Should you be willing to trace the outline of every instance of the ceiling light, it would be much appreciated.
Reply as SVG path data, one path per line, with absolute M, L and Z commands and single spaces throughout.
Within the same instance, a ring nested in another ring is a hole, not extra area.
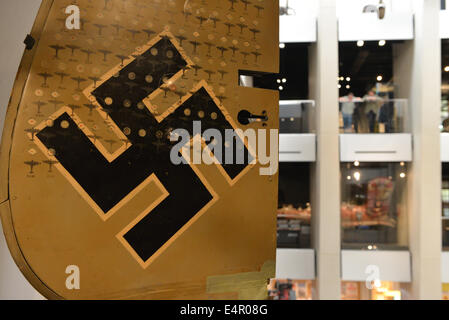
M 449 72 L 449 66 L 446 66 L 444 69 L 445 72 Z
M 404 179 L 406 177 L 406 173 L 403 172 L 400 174 L 400 178 Z
M 360 166 L 360 162 L 359 161 L 355 161 L 354 164 L 354 166 L 359 167 Z
M 380 82 L 383 80 L 383 76 L 379 75 L 377 78 L 377 81 Z
M 361 173 L 357 171 L 357 172 L 354 173 L 354 177 L 356 181 L 360 181 L 361 177 Z
M 350 89 L 352 87 L 350 85 L 346 85 L 346 89 Z
M 384 40 L 380 40 L 378 44 L 381 48 L 382 47 L 386 45 L 386 41 Z
M 277 79 L 277 83 L 280 84 L 281 82 L 281 80 L 279 79 Z
M 286 47 L 285 43 L 280 43 L 279 45 L 280 49 L 284 49 Z
M 284 77 L 282 80 L 282 83 L 286 83 L 287 81 L 286 77 L 285 79 Z
M 348 76 L 346 79 L 347 82 L 350 82 L 351 80 L 350 76 L 349 78 Z
M 338 89 L 340 89 L 342 88 L 341 84 L 338 84 L 337 88 L 338 86 Z
M 364 45 L 364 41 L 363 40 L 359 40 L 357 43 L 358 48 L 359 47 L 363 47 Z
M 279 90 L 282 91 L 284 89 L 283 86 L 279 86 Z

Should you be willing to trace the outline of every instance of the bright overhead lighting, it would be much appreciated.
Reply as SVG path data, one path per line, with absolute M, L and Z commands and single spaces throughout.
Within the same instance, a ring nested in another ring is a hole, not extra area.
M 280 84 L 281 82 L 281 80 L 279 79 L 277 79 L 277 83 Z
M 446 66 L 444 69 L 445 72 L 449 72 L 449 66 Z
M 344 77 L 340 77 L 339 79 L 340 81 L 344 81 Z
M 380 40 L 378 44 L 378 45 L 382 47 L 386 45 L 386 41 L 384 40 Z
M 354 164 L 357 168 L 358 167 L 360 166 L 360 162 L 359 161 L 355 161 Z
M 346 85 L 346 89 L 350 89 L 352 87 L 350 85 Z
M 338 86 L 338 89 L 340 89 L 342 88 L 341 84 L 338 84 L 337 88 Z
M 360 181 L 361 179 L 361 173 L 357 171 L 357 172 L 354 173 L 354 177 L 356 181 Z
M 348 76 L 346 79 L 347 82 L 350 82 L 351 80 L 350 76 L 349 78 Z
M 282 80 L 282 83 L 286 83 L 287 81 L 286 77 L 285 79 L 284 77 Z
M 279 45 L 280 49 L 284 49 L 286 47 L 285 43 L 280 43 Z
M 359 47 L 363 47 L 364 45 L 364 41 L 363 40 L 359 40 L 357 43 L 358 48 Z
M 377 78 L 377 81 L 380 82 L 383 80 L 383 76 L 379 75 Z
M 283 86 L 279 86 L 279 90 L 282 91 L 284 89 Z
M 406 177 L 406 173 L 401 173 L 400 176 L 400 178 L 404 179 Z

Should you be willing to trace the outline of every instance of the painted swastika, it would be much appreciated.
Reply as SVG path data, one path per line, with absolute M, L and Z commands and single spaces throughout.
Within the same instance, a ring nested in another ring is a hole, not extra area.
M 174 144 L 169 138 L 172 129 L 185 129 L 193 136 L 193 121 L 200 121 L 203 130 L 218 129 L 225 137 L 225 130 L 233 128 L 218 104 L 207 84 L 201 85 L 185 97 L 182 103 L 163 119 L 158 119 L 148 108 L 143 101 L 160 89 L 162 85 L 188 67 L 188 63 L 173 43 L 171 36 L 163 36 L 143 54 L 132 57 L 132 61 L 101 83 L 91 94 L 101 108 L 127 138 L 129 147 L 111 161 L 102 154 L 68 112 L 63 112 L 54 122 L 37 133 L 36 137 L 47 149 L 51 150 L 57 160 L 102 211 L 106 215 L 145 181 L 150 176 L 155 175 L 169 195 L 157 206 L 123 234 L 123 238 L 144 264 L 185 225 L 213 200 L 213 196 L 190 165 L 173 165 L 170 159 L 170 152 Z M 234 180 L 248 165 L 224 164 L 223 168 L 227 175 Z M 248 151 L 245 147 L 245 158 L 249 157 Z

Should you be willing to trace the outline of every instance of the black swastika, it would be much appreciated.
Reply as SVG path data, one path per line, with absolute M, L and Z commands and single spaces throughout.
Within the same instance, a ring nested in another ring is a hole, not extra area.
M 174 165 L 170 160 L 170 151 L 174 144 L 169 139 L 170 130 L 181 128 L 186 129 L 192 136 L 192 121 L 201 121 L 203 130 L 214 128 L 223 133 L 232 127 L 206 90 L 202 87 L 197 91 L 169 116 L 159 123 L 148 109 L 142 106 L 142 100 L 156 90 L 167 76 L 172 76 L 187 66 L 186 62 L 168 37 L 163 37 L 155 45 L 94 90 L 92 94 L 110 118 L 128 137 L 131 147 L 110 163 L 81 130 L 67 113 L 62 114 L 51 127 L 47 127 L 35 136 L 49 149 L 54 149 L 56 158 L 99 207 L 106 213 L 113 208 L 143 182 L 154 173 L 169 193 L 166 199 L 125 234 L 124 238 L 143 261 L 147 261 L 174 235 L 204 207 L 211 201 L 213 197 L 189 165 Z M 223 165 L 224 170 L 233 180 L 245 169 L 247 165 Z

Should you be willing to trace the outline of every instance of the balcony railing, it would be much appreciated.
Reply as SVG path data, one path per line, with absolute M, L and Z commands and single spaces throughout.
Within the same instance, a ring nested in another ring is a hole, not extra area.
M 340 133 L 359 133 L 363 134 L 370 133 L 410 133 L 411 129 L 408 105 L 408 100 L 404 99 L 385 99 L 377 97 L 363 99 L 357 98 L 352 99 L 345 97 L 340 99 L 339 107 L 340 115 Z
M 311 133 L 315 133 L 316 126 L 315 125 L 315 102 L 311 100 L 288 100 L 284 101 L 280 101 L 280 134 L 292 134 Z

